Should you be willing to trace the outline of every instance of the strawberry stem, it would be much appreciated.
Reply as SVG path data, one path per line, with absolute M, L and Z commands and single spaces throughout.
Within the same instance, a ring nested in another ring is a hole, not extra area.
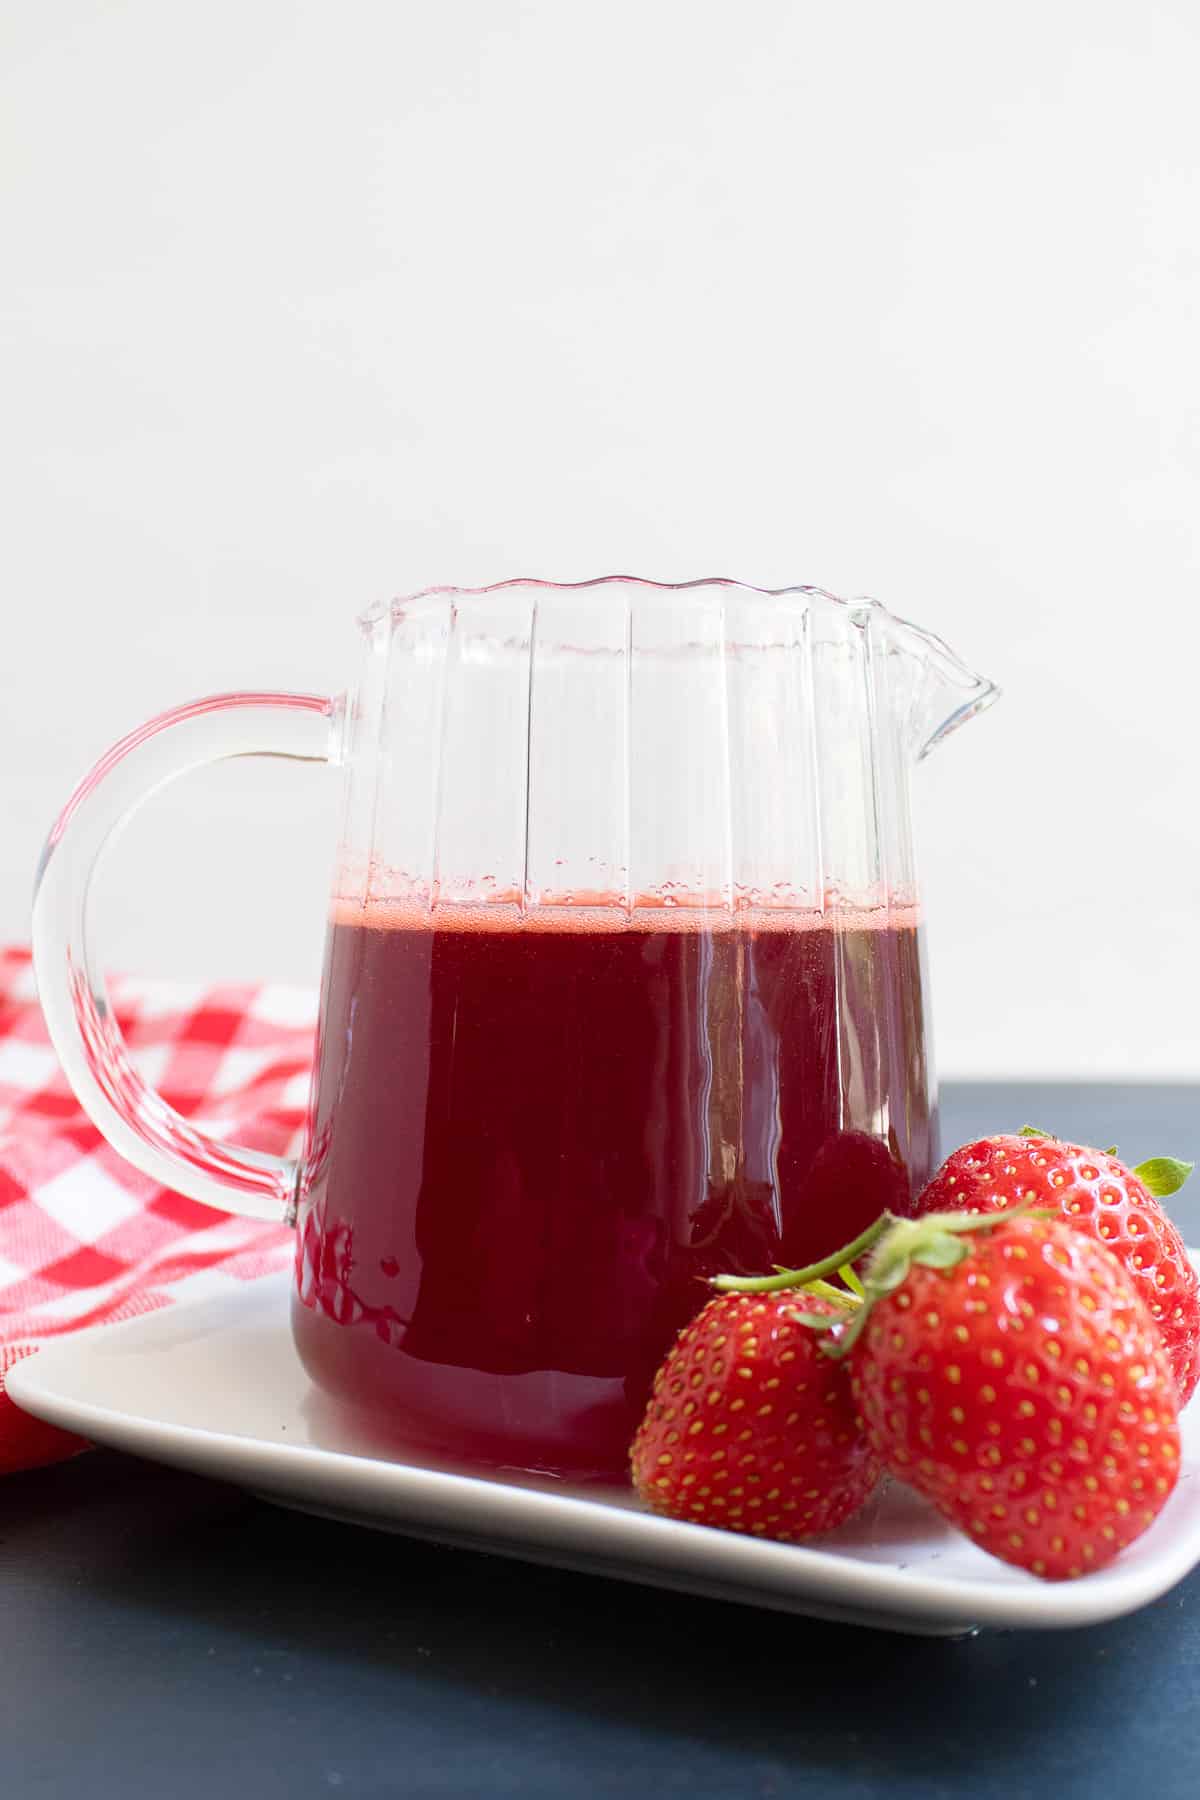
M 851 1264 L 847 1263 L 840 1268 L 838 1272 L 840 1278 L 849 1290 L 861 1300 L 865 1297 L 865 1290 L 862 1282 Z
M 804 1284 L 804 1291 L 808 1294 L 821 1297 L 836 1303 L 847 1312 L 855 1310 L 860 1302 L 854 1293 L 818 1278 Z
M 970 1255 L 969 1237 L 990 1232 L 1018 1217 L 1057 1218 L 1056 1212 L 1027 1201 L 1020 1206 L 998 1213 L 949 1212 L 925 1215 L 917 1219 L 891 1219 L 865 1270 L 863 1299 L 847 1329 L 837 1337 L 823 1336 L 822 1349 L 834 1359 L 846 1358 L 861 1335 L 876 1303 L 901 1287 L 914 1264 L 937 1269 L 950 1269 Z M 815 1318 L 808 1322 L 826 1334 L 831 1330 L 830 1322 L 822 1323 Z
M 896 1221 L 894 1214 L 886 1212 L 856 1238 L 829 1256 L 803 1269 L 784 1269 L 772 1275 L 757 1277 L 722 1275 L 711 1278 L 710 1285 L 721 1292 L 754 1293 L 771 1293 L 798 1287 L 837 1273 L 873 1247 Z

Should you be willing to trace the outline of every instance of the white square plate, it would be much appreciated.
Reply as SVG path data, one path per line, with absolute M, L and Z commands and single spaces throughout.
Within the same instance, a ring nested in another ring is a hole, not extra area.
M 1110 1567 L 1075 1582 L 1048 1584 L 983 1554 L 902 1486 L 887 1485 L 852 1524 L 810 1546 L 788 1546 L 652 1516 L 623 1491 L 477 1478 L 415 1461 L 386 1460 L 311 1387 L 293 1347 L 288 1323 L 289 1277 L 283 1274 L 117 1325 L 64 1336 L 10 1370 L 7 1391 L 28 1412 L 100 1443 L 242 1485 L 280 1504 L 441 1542 L 800 1614 L 922 1634 L 961 1634 L 981 1625 L 1043 1629 L 1081 1626 L 1113 1618 L 1160 1597 L 1200 1561 L 1200 1394 L 1185 1415 L 1182 1478 L 1158 1522 Z

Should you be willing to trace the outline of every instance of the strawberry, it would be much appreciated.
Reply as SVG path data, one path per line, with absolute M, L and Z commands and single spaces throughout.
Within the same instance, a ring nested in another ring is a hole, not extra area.
M 1067 1143 L 1027 1127 L 1023 1134 L 988 1137 L 956 1150 L 917 1197 L 916 1214 L 950 1211 L 998 1212 L 1026 1202 L 1051 1207 L 1073 1226 L 1104 1244 L 1119 1257 L 1159 1326 L 1183 1405 L 1200 1383 L 1200 1283 L 1178 1231 L 1157 1202 L 1180 1187 L 1193 1166 L 1170 1158 L 1155 1158 L 1131 1171 L 1113 1153 Z
M 875 1485 L 881 1471 L 857 1424 L 847 1368 L 823 1355 L 821 1338 L 797 1321 L 798 1301 L 836 1336 L 848 1315 L 846 1306 L 820 1296 L 785 1293 L 725 1293 L 710 1301 L 679 1336 L 657 1374 L 648 1408 L 632 1445 L 631 1464 L 635 1490 L 655 1511 L 700 1523 L 790 1542 L 835 1528 L 859 1509 Z
M 870 1445 L 889 1467 L 990 1553 L 1048 1579 L 1078 1576 L 1100 1568 L 1152 1523 L 1176 1483 L 1180 1452 L 1177 1393 L 1161 1337 L 1133 1281 L 1109 1249 L 1058 1219 L 1025 1214 L 996 1217 L 958 1213 L 894 1222 L 879 1242 L 865 1276 L 865 1304 L 832 1353 L 850 1356 L 852 1389 Z

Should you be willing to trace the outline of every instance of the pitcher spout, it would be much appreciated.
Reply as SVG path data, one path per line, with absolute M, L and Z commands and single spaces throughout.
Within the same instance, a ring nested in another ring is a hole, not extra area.
M 897 650 L 908 659 L 911 682 L 907 707 L 907 736 L 913 759 L 919 762 L 963 724 L 990 706 L 1002 692 L 997 684 L 969 668 L 940 637 L 916 625 L 892 617 L 893 641 Z

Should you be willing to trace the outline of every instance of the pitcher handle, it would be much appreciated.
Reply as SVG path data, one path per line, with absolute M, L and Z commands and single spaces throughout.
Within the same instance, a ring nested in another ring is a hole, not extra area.
M 39 996 L 52 1041 L 77 1098 L 99 1130 L 126 1159 L 155 1180 L 201 1202 L 263 1221 L 293 1220 L 298 1164 L 293 1160 L 221 1141 L 184 1120 L 135 1070 L 115 1018 L 92 940 L 89 906 L 93 875 L 102 852 L 148 794 L 185 772 L 225 758 L 252 755 L 310 762 L 338 762 L 342 702 L 309 693 L 220 693 L 160 713 L 113 745 L 77 787 L 51 830 L 38 866 L 33 909 L 33 953 Z

